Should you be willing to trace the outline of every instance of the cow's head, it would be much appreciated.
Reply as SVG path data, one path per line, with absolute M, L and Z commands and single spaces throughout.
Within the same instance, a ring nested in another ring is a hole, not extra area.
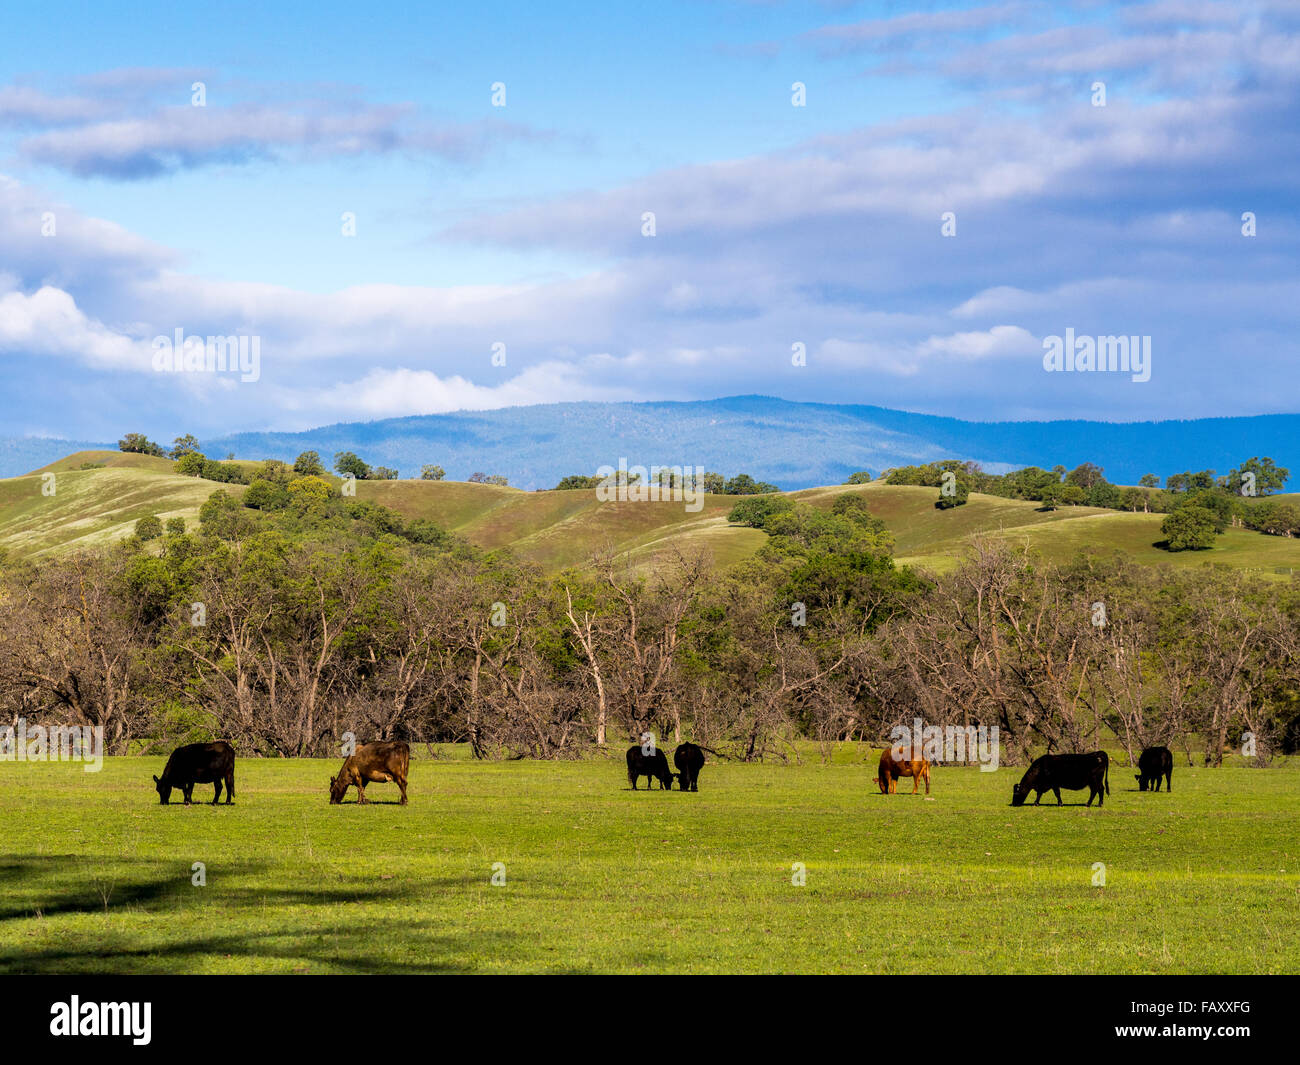
M 155 775 L 153 778 L 155 786 L 160 798 L 160 803 L 164 805 L 169 804 L 169 799 L 171 791 L 171 785 L 161 780 Z
M 341 804 L 347 790 L 348 784 L 346 778 L 341 775 L 330 778 L 330 804 Z
M 1023 805 L 1028 794 L 1031 789 L 1027 778 L 1022 780 L 1013 786 L 1013 791 L 1012 806 L 1018 807 Z
M 1139 774 L 1135 776 L 1135 780 L 1138 783 L 1140 791 L 1146 791 L 1146 784 L 1143 775 Z

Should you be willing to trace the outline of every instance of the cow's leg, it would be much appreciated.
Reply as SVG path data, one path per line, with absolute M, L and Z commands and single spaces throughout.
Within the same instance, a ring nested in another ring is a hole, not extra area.
M 233 769 L 226 774 L 226 805 L 232 804 L 234 791 L 234 772 Z
M 366 804 L 368 801 L 365 795 L 364 787 L 365 781 L 363 780 L 357 780 L 358 797 L 358 804 Z
M 407 779 L 405 775 L 395 778 L 401 790 L 401 798 L 400 802 L 403 806 L 408 804 L 407 791 Z
M 919 786 L 920 780 L 920 773 L 912 773 L 914 783 L 913 790 L 914 795 L 918 793 Z
M 212 805 L 216 805 L 219 801 L 222 789 L 222 780 L 219 776 L 214 782 L 214 797 L 212 801 Z
M 1052 789 L 1057 799 L 1058 806 L 1063 805 L 1061 794 L 1059 787 L 1055 787 Z
M 1172 789 L 1172 771 L 1170 770 L 1166 775 L 1166 791 L 1171 793 Z
M 930 795 L 930 774 L 928 768 L 925 772 L 926 795 Z
M 191 805 L 192 801 L 193 783 L 184 785 L 182 789 L 184 798 L 184 805 Z
M 1159 792 L 1161 788 L 1161 779 L 1158 774 L 1155 779 L 1155 784 L 1154 788 L 1155 792 Z

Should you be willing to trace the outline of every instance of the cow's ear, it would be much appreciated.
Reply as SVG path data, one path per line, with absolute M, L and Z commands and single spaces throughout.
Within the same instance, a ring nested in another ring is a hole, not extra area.
M 156 775 L 152 777 L 155 783 L 156 784 L 160 783 L 159 779 Z

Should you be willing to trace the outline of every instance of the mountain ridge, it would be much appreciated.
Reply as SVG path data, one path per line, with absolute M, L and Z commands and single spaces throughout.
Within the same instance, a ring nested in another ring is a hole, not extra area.
M 317 450 L 328 464 L 336 451 L 353 450 L 369 463 L 397 468 L 403 478 L 418 477 L 422 464 L 443 465 L 450 479 L 464 479 L 474 472 L 505 474 L 513 485 L 528 489 L 552 487 L 561 477 L 628 460 L 629 464 L 698 465 L 729 475 L 742 471 L 791 491 L 843 481 L 851 472 L 951 458 L 974 460 L 995 473 L 1026 465 L 1072 467 L 1088 460 L 1102 466 L 1113 483 L 1134 483 L 1145 473 L 1167 474 L 1209 468 L 1221 473 L 1253 455 L 1270 457 L 1283 466 L 1300 466 L 1300 413 L 1139 422 L 1071 420 L 982 422 L 867 405 L 800 402 L 755 394 L 696 401 L 568 402 L 329 424 L 306 430 L 244 432 L 204 438 L 200 443 L 208 457 L 292 459 L 303 450 Z M 71 451 L 108 447 L 112 444 L 39 438 L 0 438 L 0 477 L 25 473 Z

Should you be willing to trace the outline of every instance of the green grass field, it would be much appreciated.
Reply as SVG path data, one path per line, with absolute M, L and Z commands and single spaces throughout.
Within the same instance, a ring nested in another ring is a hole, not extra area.
M 864 749 L 844 745 L 829 766 L 812 755 L 801 765 L 708 764 L 698 794 L 629 791 L 621 761 L 471 763 L 461 753 L 412 763 L 409 807 L 399 807 L 394 785 L 371 785 L 369 806 L 327 804 L 327 782 L 338 761 L 241 760 L 234 807 L 159 805 L 151 784 L 159 758 L 109 758 L 98 775 L 71 764 L 0 763 L 0 972 L 313 973 L 498 972 L 750 972 L 1275 973 L 1300 971 L 1300 777 L 1295 768 L 1190 770 L 1178 754 L 1173 794 L 1138 794 L 1131 771 L 1112 759 L 1107 806 L 1009 807 L 1010 790 L 1021 770 L 935 769 L 932 795 L 879 795 Z M 191 885 L 194 862 L 205 863 L 207 886 Z M 505 865 L 505 886 L 490 884 L 495 862 Z M 794 862 L 806 867 L 806 886 L 792 884 Z M 1105 864 L 1105 887 L 1092 886 L 1097 862 Z

